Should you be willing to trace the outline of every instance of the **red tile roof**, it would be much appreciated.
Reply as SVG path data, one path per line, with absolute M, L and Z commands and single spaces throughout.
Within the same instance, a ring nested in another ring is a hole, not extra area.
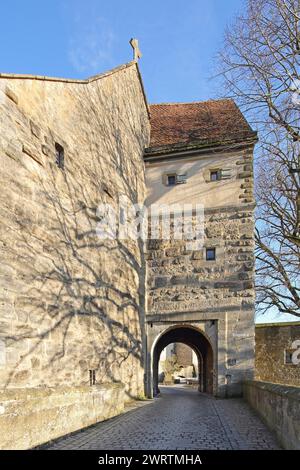
M 212 143 L 227 140 L 239 140 L 256 135 L 233 100 L 226 99 L 220 100 L 202 102 L 154 104 L 150 105 L 151 123 L 151 139 L 149 151 L 153 148 L 182 144 L 184 146 L 192 145 L 198 142 L 204 142 Z

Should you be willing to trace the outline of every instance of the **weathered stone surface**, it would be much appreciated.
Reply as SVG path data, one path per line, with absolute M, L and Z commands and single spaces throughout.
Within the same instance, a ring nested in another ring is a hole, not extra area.
M 163 287 L 169 284 L 169 278 L 165 277 L 157 277 L 155 280 L 155 287 Z
M 125 394 L 125 387 L 121 384 L 102 384 L 91 387 L 83 386 L 74 387 L 38 388 L 13 389 L 0 391 L 0 426 L 3 431 L 0 443 L 0 449 L 28 449 L 53 439 L 115 416 L 124 410 Z
M 248 272 L 240 272 L 238 276 L 240 280 L 248 280 L 252 278 L 253 274 Z
M 50 148 L 46 145 L 42 145 L 42 150 L 43 154 L 49 157 L 51 154 Z
M 243 387 L 244 397 L 262 418 L 269 428 L 275 432 L 278 439 L 283 448 L 289 450 L 300 450 L 300 391 L 299 387 L 294 387 L 276 384 L 268 382 L 258 381 L 247 381 Z
M 0 141 L 1 173 L 0 212 L 1 216 L 0 239 L 1 260 L 0 279 L 1 318 L 1 333 L 0 374 L 1 386 L 4 390 L 42 387 L 49 390 L 48 398 L 42 401 L 46 409 L 52 399 L 54 408 L 68 397 L 55 395 L 55 389 L 66 384 L 73 388 L 90 385 L 90 370 L 95 370 L 96 384 L 124 382 L 127 397 L 136 396 L 143 391 L 143 338 L 145 273 L 142 246 L 136 242 L 101 240 L 96 235 L 98 204 L 109 202 L 117 209 L 118 200 L 102 190 L 102 183 L 133 201 L 143 203 L 145 196 L 144 165 L 143 158 L 144 148 L 148 145 L 150 129 L 148 114 L 136 65 L 132 63 L 115 72 L 89 82 L 50 81 L 31 78 L 0 78 L 1 84 L 6 94 L 1 102 Z M 43 422 L 50 423 L 55 414 L 44 415 L 27 416 L 20 411 L 20 416 L 15 418 L 15 442 L 21 440 L 23 448 L 29 443 L 22 440 L 26 419 L 31 427 L 41 433 L 41 442 L 56 434 L 47 423 L 45 430 L 37 424 Z M 93 416 L 92 401 L 86 410 L 87 420 L 80 419 L 79 402 L 64 421 L 65 427 L 71 419 L 75 429 L 91 423 L 89 415 Z M 55 142 L 64 147 L 64 171 L 56 165 Z M 109 400 L 106 409 L 103 401 L 98 413 L 113 413 Z M 13 414 L 3 417 L 0 427 L 4 430 Z M 94 394 L 80 395 L 81 403 Z M 71 426 L 64 429 L 61 434 L 71 431 Z
M 300 339 L 300 322 L 290 322 L 292 323 L 274 324 L 257 324 L 255 330 L 256 347 L 255 366 L 255 376 L 257 380 L 275 383 L 279 383 L 289 385 L 300 386 L 300 364 L 287 363 L 285 358 L 286 354 L 295 352 L 295 348 L 292 350 L 293 342 Z
M 14 93 L 10 87 L 6 86 L 5 91 L 6 96 L 16 104 L 18 104 L 18 98 L 16 94 L 17 93 Z
M 244 171 L 238 174 L 238 178 L 242 179 L 252 177 L 253 175 L 251 171 Z
M 197 250 L 199 251 L 194 251 L 192 255 L 192 259 L 197 260 L 202 260 L 203 258 L 203 250 Z
M 253 166 L 250 164 L 246 164 L 248 165 L 244 165 L 243 169 L 246 173 L 247 171 L 252 172 L 253 170 Z
M 253 254 L 251 253 L 242 253 L 244 254 L 240 254 L 236 257 L 237 261 L 251 261 L 253 258 Z
M 170 248 L 165 251 L 166 256 L 169 257 L 173 257 L 179 255 L 181 253 L 181 249 L 176 247 L 177 248 Z
M 39 164 L 43 166 L 44 166 L 44 163 L 43 158 L 32 145 L 26 143 L 24 144 L 23 145 L 23 149 L 22 147 L 23 152 L 34 160 Z
M 41 135 L 41 131 L 39 127 L 40 126 L 38 126 L 32 121 L 30 121 L 30 125 L 31 131 L 34 136 L 39 139 Z

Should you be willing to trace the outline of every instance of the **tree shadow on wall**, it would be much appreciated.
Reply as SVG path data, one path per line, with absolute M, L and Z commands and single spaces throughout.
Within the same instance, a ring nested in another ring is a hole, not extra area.
M 99 109 L 105 107 L 105 97 L 99 92 L 93 95 L 85 87 L 80 104 L 80 112 L 85 118 L 78 123 L 81 135 L 88 132 L 87 145 L 79 151 L 86 152 L 87 164 L 85 168 L 76 163 L 76 156 L 71 149 L 66 151 L 66 170 L 62 171 L 49 161 L 45 169 L 41 170 L 36 190 L 35 211 L 27 205 L 19 208 L 15 218 L 16 230 L 13 235 L 14 243 L 11 247 L 12 255 L 18 258 L 18 277 L 20 281 L 20 289 L 16 297 L 15 309 L 18 320 L 11 334 L 6 336 L 6 344 L 10 351 L 19 351 L 18 358 L 7 379 L 6 387 L 14 387 L 23 373 L 25 386 L 83 385 L 89 383 L 89 370 L 96 370 L 96 383 L 128 381 L 128 395 L 136 395 L 133 382 L 137 380 L 137 369 L 143 367 L 145 280 L 145 265 L 143 241 L 117 240 L 100 240 L 95 231 L 98 221 L 97 210 L 99 203 L 107 202 L 117 208 L 119 192 L 123 192 L 133 204 L 137 203 L 142 190 L 143 164 L 128 154 L 128 146 L 124 145 L 124 138 L 132 140 L 141 154 L 144 144 L 139 127 L 134 124 L 134 109 L 127 103 L 128 114 L 127 119 L 118 109 L 117 100 L 111 99 L 109 103 L 109 112 L 100 114 Z M 55 156 L 51 153 L 48 158 L 54 160 Z M 106 138 L 109 129 L 110 137 Z

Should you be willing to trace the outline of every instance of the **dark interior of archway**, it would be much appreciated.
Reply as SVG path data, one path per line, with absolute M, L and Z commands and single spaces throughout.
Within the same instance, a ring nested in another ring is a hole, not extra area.
M 202 377 L 199 377 L 199 390 L 208 393 L 213 393 L 213 355 L 212 348 L 207 338 L 196 329 L 189 327 L 178 327 L 169 330 L 161 336 L 155 346 L 153 356 L 153 379 L 154 395 L 159 394 L 158 381 L 158 364 L 161 352 L 167 346 L 172 343 L 183 343 L 191 347 L 196 353 L 198 357 L 199 367 L 199 373 Z

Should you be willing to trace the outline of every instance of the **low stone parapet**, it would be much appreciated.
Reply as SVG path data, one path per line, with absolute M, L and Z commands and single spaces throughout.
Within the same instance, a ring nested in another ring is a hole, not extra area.
M 268 382 L 254 381 L 248 381 L 243 383 L 243 391 L 244 397 L 248 402 L 258 413 L 270 429 L 274 431 L 279 441 L 283 448 L 296 450 L 300 450 L 300 387 L 287 386 Z
M 123 384 L 106 384 L 91 386 L 47 388 L 13 389 L 0 391 L 0 427 L 1 431 L 0 442 L 0 449 L 28 449 L 64 435 L 115 416 L 124 411 L 125 394 Z

